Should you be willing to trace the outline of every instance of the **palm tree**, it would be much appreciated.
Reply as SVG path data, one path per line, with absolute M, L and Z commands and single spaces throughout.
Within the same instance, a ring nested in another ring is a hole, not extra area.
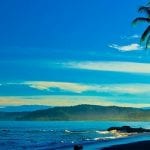
M 137 10 L 140 12 L 145 14 L 147 16 L 145 17 L 138 17 L 134 19 L 132 23 L 135 25 L 136 24 L 140 22 L 145 22 L 149 24 L 147 28 L 145 30 L 141 36 L 141 40 L 140 38 L 141 43 L 144 42 L 145 42 L 145 45 L 146 49 L 147 49 L 150 43 L 150 1 L 147 5 L 143 6 L 142 6 Z

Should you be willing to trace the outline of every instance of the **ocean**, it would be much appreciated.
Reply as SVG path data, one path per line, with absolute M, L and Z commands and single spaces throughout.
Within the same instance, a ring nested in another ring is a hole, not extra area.
M 137 127 L 150 128 L 150 126 L 149 122 L 118 122 L 97 121 L 45 121 L 47 122 L 41 121 L 0 121 L 0 150 L 25 150 L 23 149 L 30 150 L 47 150 L 68 149 L 72 149 L 73 145 L 78 144 L 88 145 L 97 143 L 98 144 L 105 141 L 111 141 L 115 139 L 121 138 L 112 133 L 106 131 L 109 127 L 116 126 L 122 126 L 127 125 L 133 127 Z M 150 134 L 146 137 L 150 140 Z

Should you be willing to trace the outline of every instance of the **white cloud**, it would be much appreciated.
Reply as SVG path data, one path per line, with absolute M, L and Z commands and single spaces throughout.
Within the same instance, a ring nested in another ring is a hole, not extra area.
M 139 44 L 135 43 L 131 43 L 133 44 L 120 46 L 116 44 L 112 44 L 108 46 L 111 48 L 113 48 L 118 50 L 122 52 L 126 52 L 133 51 L 142 50 L 142 48 Z
M 103 71 L 110 71 L 119 72 L 136 73 L 143 73 L 150 74 L 150 63 L 143 63 L 129 62 L 113 61 L 93 61 L 95 62 L 91 61 L 83 61 L 79 62 L 73 62 L 63 63 L 63 67 L 69 68 L 80 69 L 88 70 Z
M 106 105 L 114 105 L 113 102 L 108 101 L 108 103 L 105 98 L 97 96 L 67 96 L 63 95 L 65 96 L 0 96 L 0 104 L 1 106 L 12 105 L 34 105 L 34 104 L 38 105 L 42 105 L 59 106 L 67 106 L 83 104 L 87 104 Z M 29 99 L 31 100 L 28 100 Z
M 27 105 L 40 105 L 57 106 L 70 106 L 82 104 L 102 105 L 105 106 L 114 106 L 133 107 L 150 107 L 149 100 L 146 101 L 148 102 L 141 103 L 140 104 L 141 100 L 137 98 L 135 101 L 136 102 L 128 102 L 121 100 L 123 101 L 114 101 L 114 99 L 112 98 L 96 96 L 0 96 L 0 105 L 4 107 L 4 106 L 8 106 Z M 131 99 L 128 100 L 131 101 Z M 119 97 L 118 99 L 120 99 Z
M 150 96 L 149 92 L 150 94 L 150 85 L 148 84 L 108 84 L 110 85 L 106 85 L 102 86 L 102 88 L 99 87 L 99 91 L 100 90 L 102 89 L 102 91 L 113 93 L 117 93 L 130 94 L 149 94 Z
M 135 34 L 131 36 L 129 37 L 131 38 L 140 38 L 140 36 L 136 34 Z
M 28 86 L 35 89 L 42 90 L 50 90 L 54 88 L 57 88 L 64 91 L 77 93 L 90 92 L 102 93 L 119 94 L 135 94 L 133 95 L 142 94 L 146 94 L 150 96 L 150 85 L 148 84 L 99 84 L 101 85 L 95 84 L 85 84 L 77 83 L 59 82 L 41 81 L 28 81 L 21 83 L 17 83 L 20 84 L 26 85 Z
M 128 40 L 133 39 L 137 39 L 141 37 L 137 34 L 133 34 L 135 35 L 127 36 L 122 36 L 121 39 L 126 39 Z
M 81 93 L 88 90 L 89 87 L 86 85 L 81 84 L 77 83 L 61 82 L 57 82 L 41 81 L 29 81 L 21 83 L 21 84 L 27 85 L 32 88 L 34 88 L 40 90 L 51 90 L 53 88 L 57 88 L 61 90 L 74 92 L 77 93 Z

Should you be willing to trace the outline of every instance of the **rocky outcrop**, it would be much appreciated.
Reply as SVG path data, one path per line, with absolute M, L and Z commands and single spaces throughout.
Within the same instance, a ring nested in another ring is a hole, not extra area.
M 108 131 L 112 131 L 116 130 L 118 132 L 133 133 L 139 133 L 150 132 L 150 129 L 138 128 L 133 128 L 129 126 L 124 126 L 120 127 L 111 127 L 106 130 Z

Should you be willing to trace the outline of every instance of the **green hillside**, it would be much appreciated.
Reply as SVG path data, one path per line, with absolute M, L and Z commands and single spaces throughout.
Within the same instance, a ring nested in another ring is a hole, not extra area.
M 106 106 L 86 105 L 77 105 L 79 106 L 61 107 L 56 107 L 43 110 L 39 110 L 31 112 L 7 112 L 0 112 L 0 120 L 26 120 L 37 121 L 41 120 L 46 121 L 71 121 L 90 120 L 94 120 L 96 121 L 100 120 L 117 121 L 150 121 L 150 110 L 147 110 L 135 108 L 120 107 L 112 106 Z

